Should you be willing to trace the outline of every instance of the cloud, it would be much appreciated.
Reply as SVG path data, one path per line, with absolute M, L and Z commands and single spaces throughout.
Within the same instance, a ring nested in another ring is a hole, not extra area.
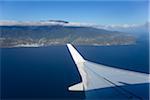
M 112 25 L 113 24 L 107 25 L 101 25 L 86 23 L 85 23 L 69 22 L 57 20 L 41 21 L 13 21 L 5 20 L 1 20 L 0 22 L 0 26 L 8 26 L 17 25 L 24 26 L 28 25 L 35 26 L 50 25 L 55 25 L 70 26 L 76 26 L 91 27 L 100 29 L 115 30 L 125 30 L 130 29 L 145 28 L 149 28 L 150 24 L 149 26 L 149 22 L 142 24 L 128 24 Z
M 23 26 L 28 25 L 35 26 L 50 25 L 56 25 L 71 26 L 85 26 L 88 24 L 82 23 L 69 22 L 67 23 L 68 22 L 59 21 L 55 20 L 57 21 L 51 20 L 53 21 L 49 20 L 51 21 L 13 21 L 5 20 L 1 20 L 0 22 L 0 26 L 9 26 L 16 25 Z

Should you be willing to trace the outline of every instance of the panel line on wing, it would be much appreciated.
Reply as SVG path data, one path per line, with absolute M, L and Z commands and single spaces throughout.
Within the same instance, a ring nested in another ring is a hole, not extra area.
M 128 96 L 126 97 L 131 98 L 135 97 L 141 100 L 142 100 L 142 98 L 129 91 L 125 89 L 120 86 L 119 86 L 113 82 L 106 78 L 98 74 L 94 71 L 92 70 L 94 69 L 92 69 L 87 66 L 85 67 L 87 68 L 96 75 L 100 77 L 99 78 L 101 77 L 102 78 L 108 82 L 109 83 L 115 86 L 113 88 L 117 90 L 115 91 L 117 91 L 123 95 Z

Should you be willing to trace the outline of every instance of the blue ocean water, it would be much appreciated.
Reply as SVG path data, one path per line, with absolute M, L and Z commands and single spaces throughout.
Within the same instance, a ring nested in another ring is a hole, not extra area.
M 68 91 L 68 87 L 81 81 L 81 78 L 73 61 L 70 55 L 66 46 L 48 46 L 50 47 L 30 48 L 1 48 L 1 60 L 0 58 L 1 64 L 1 95 L 3 99 L 41 99 L 85 99 L 85 96 L 90 99 L 94 97 L 103 98 L 111 98 L 115 96 L 119 96 L 119 94 L 115 94 L 110 88 L 109 92 L 106 90 L 96 91 L 84 93 L 85 92 L 72 92 Z M 117 46 L 75 46 L 78 50 L 84 57 L 84 58 L 94 62 L 111 66 L 145 73 L 149 73 L 149 52 L 148 41 L 140 40 L 135 45 Z M 148 86 L 147 84 L 141 87 L 140 90 L 146 98 L 148 98 Z M 138 86 L 134 86 L 133 89 Z

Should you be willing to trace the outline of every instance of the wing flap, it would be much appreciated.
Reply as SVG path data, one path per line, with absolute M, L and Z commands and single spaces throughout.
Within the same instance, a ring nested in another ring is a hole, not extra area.
M 88 70 L 95 74 L 98 77 L 102 77 L 102 78 L 111 82 L 114 84 L 120 86 L 125 84 L 122 83 L 133 84 L 148 83 L 149 83 L 149 76 L 148 74 L 136 72 L 122 69 L 115 68 L 102 65 L 93 63 L 93 62 L 86 61 L 84 64 L 85 68 L 85 70 Z M 90 75 L 89 71 L 87 74 L 90 76 Z M 93 81 L 95 80 L 90 80 Z

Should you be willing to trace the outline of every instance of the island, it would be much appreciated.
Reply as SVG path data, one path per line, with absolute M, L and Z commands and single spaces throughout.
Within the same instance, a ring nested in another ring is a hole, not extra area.
M 8 25 L 0 25 L 0 47 L 25 47 L 35 46 L 36 47 L 42 46 L 57 45 L 65 45 L 66 43 L 70 43 L 76 45 L 91 45 L 102 46 L 121 45 L 128 45 L 135 44 L 136 42 L 136 38 L 130 34 L 122 32 L 116 31 L 111 31 L 103 29 L 101 29 L 90 26 L 73 25 L 66 21 L 56 20 L 50 20 L 47 22 L 37 22 L 32 24 L 20 22 L 20 23 Z

